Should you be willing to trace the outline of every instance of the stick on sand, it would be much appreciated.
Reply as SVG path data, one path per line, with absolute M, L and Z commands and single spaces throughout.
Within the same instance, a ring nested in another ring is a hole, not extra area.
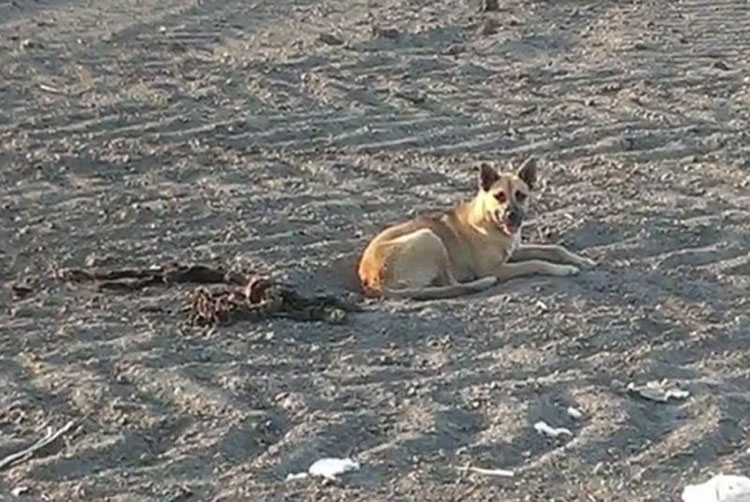
M 512 477 L 515 475 L 514 471 L 503 469 L 485 469 L 476 467 L 468 466 L 457 467 L 458 470 L 480 474 L 492 476 L 507 477 Z
M 12 466 L 30 459 L 31 458 L 42 449 L 55 441 L 69 431 L 77 423 L 74 421 L 69 421 L 66 425 L 54 432 L 49 433 L 41 439 L 27 448 L 15 453 L 9 455 L 1 460 L 0 461 L 0 471 L 7 467 Z

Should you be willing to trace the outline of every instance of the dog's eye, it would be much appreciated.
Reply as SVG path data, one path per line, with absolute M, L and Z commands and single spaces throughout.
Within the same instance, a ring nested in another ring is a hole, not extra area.
M 524 193 L 520 191 L 516 191 L 515 196 L 515 197 L 518 202 L 522 202 L 526 199 L 527 195 Z
M 504 192 L 498 192 L 494 194 L 494 196 L 499 203 L 503 203 L 506 201 L 506 197 Z

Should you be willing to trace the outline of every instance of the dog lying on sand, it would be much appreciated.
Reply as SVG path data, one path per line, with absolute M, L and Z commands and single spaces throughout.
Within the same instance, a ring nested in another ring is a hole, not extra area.
M 561 246 L 521 244 L 521 230 L 530 197 L 537 183 L 537 161 L 530 156 L 515 172 L 498 172 L 486 163 L 480 166 L 478 176 L 478 191 L 474 198 L 435 215 L 423 216 L 395 225 L 380 232 L 366 247 L 360 261 L 358 273 L 365 294 L 373 297 L 427 299 L 445 298 L 477 292 L 493 286 L 498 282 L 521 276 L 540 275 L 565 276 L 577 274 L 581 268 L 595 266 L 594 260 L 573 253 Z

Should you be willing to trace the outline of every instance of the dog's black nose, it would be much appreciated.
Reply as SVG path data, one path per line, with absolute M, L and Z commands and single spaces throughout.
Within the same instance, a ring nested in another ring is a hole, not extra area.
M 506 211 L 506 220 L 514 226 L 518 228 L 521 224 L 524 216 L 523 210 L 519 207 L 515 206 L 510 206 Z

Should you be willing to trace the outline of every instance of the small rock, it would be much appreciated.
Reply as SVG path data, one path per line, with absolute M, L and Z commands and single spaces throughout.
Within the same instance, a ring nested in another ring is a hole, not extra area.
M 499 11 L 499 5 L 498 0 L 482 0 L 482 3 L 481 12 L 492 12 Z
M 346 320 L 346 312 L 342 309 L 337 308 L 333 308 L 326 312 L 326 321 L 330 324 L 343 324 Z
M 180 486 L 168 500 L 170 502 L 183 502 L 193 497 L 193 493 L 188 487 Z
M 426 100 L 426 96 L 418 91 L 410 90 L 398 90 L 393 93 L 394 96 L 411 102 L 415 104 L 423 104 Z
M 400 38 L 400 33 L 397 29 L 393 28 L 385 28 L 373 27 L 373 34 L 376 36 L 392 39 L 394 40 Z
M 343 45 L 344 41 L 332 34 L 328 33 L 321 33 L 318 38 L 319 41 L 329 45 Z
M 487 18 L 482 25 L 479 32 L 482 36 L 486 36 L 493 35 L 497 33 L 499 28 L 499 24 L 498 21 L 492 18 Z
M 287 396 L 283 399 L 279 401 L 279 405 L 285 410 L 292 413 L 297 413 L 306 409 L 307 407 L 305 402 L 300 396 L 296 394 L 292 394 Z
M 713 67 L 720 70 L 725 71 L 729 71 L 730 67 L 723 61 L 719 60 L 719 61 L 714 62 Z
M 92 253 L 87 256 L 84 263 L 88 267 L 96 267 L 101 266 L 107 262 L 109 258 L 108 256 L 102 256 Z
M 35 290 L 30 285 L 23 283 L 15 283 L 11 285 L 11 289 L 16 299 L 22 299 L 32 294 Z
M 463 45 L 459 44 L 456 44 L 452 45 L 447 49 L 445 53 L 446 55 L 455 56 L 459 55 L 463 52 L 465 51 L 465 47 Z

